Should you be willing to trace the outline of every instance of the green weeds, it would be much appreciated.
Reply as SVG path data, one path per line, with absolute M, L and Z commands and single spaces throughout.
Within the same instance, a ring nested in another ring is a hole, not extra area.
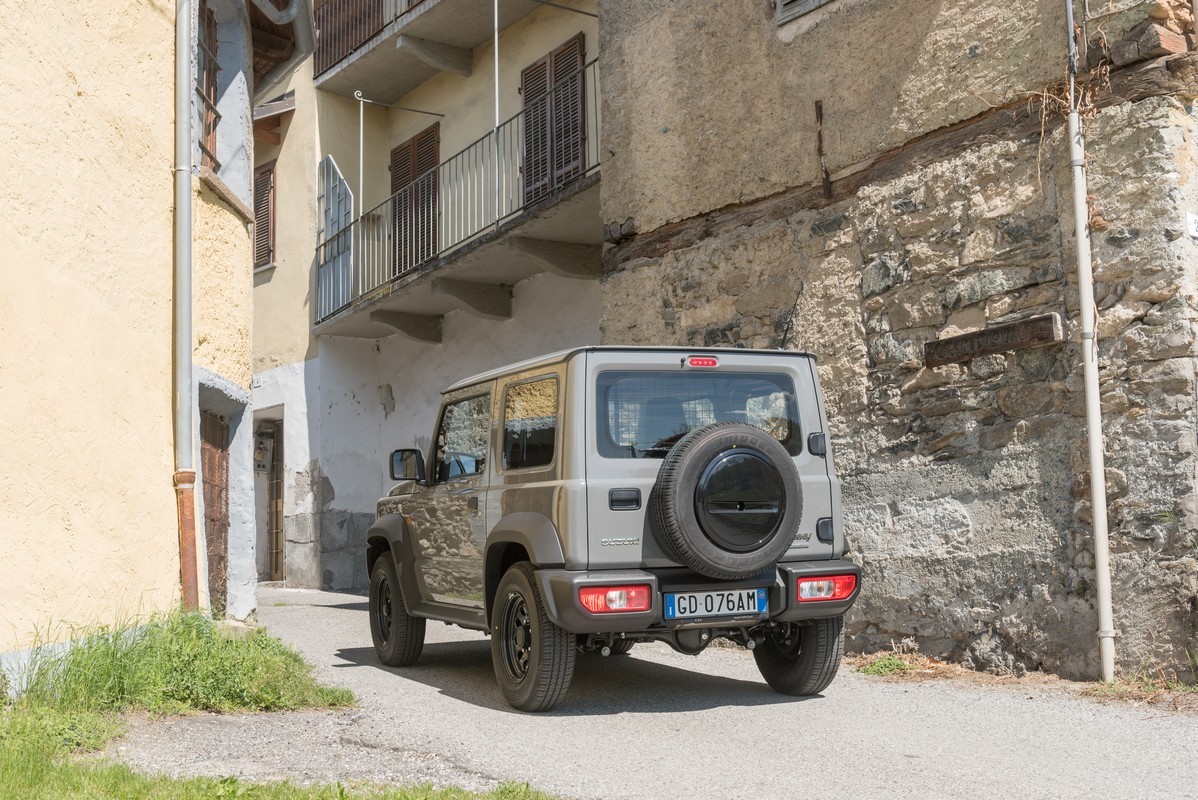
M 179 613 L 138 627 L 100 629 L 75 641 L 74 645 L 59 652 L 44 647 L 35 652 L 22 699 L 30 707 L 97 712 L 141 710 L 157 713 L 204 711 L 272 710 L 345 705 L 353 702 L 352 694 L 345 690 L 320 687 L 311 676 L 308 666 L 299 655 L 260 628 L 244 638 L 227 637 L 204 615 Z
M 894 653 L 885 653 L 859 667 L 858 671 L 864 674 L 878 676 L 890 675 L 896 672 L 911 670 L 913 665 Z

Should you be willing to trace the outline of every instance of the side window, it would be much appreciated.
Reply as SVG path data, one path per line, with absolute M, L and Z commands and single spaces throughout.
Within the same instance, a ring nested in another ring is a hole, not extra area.
M 490 422 L 490 395 L 483 395 L 449 405 L 445 408 L 437 438 L 436 463 L 436 482 L 442 482 L 454 478 L 478 474 L 484 471 Z
M 518 469 L 548 465 L 553 461 L 556 436 L 558 400 L 558 382 L 556 377 L 512 386 L 507 389 L 504 408 L 503 464 L 505 469 Z

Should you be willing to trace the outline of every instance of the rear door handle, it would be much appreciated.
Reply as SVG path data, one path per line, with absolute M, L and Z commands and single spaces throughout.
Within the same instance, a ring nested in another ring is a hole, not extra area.
M 467 508 L 473 511 L 477 510 L 479 506 L 479 501 L 477 495 L 468 498 L 467 503 Z

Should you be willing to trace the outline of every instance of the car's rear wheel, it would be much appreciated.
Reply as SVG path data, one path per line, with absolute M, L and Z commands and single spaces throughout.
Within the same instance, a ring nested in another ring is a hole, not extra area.
M 368 607 L 372 639 L 376 651 L 381 661 L 388 666 L 408 666 L 416 662 L 422 650 L 427 620 L 409 615 L 401 593 L 394 562 L 391 553 L 385 553 L 376 560 L 372 570 Z
M 679 440 L 665 457 L 649 500 L 649 517 L 659 539 L 676 560 L 704 576 L 732 581 L 758 574 L 776 564 L 793 543 L 802 513 L 802 491 L 799 473 L 789 453 L 776 438 L 760 428 L 740 423 L 720 422 L 693 431 Z
M 628 639 L 616 639 L 610 647 L 610 655 L 623 655 L 629 653 L 632 649 L 635 643 L 634 640 Z
M 529 562 L 518 562 L 507 571 L 499 583 L 492 609 L 491 626 L 491 646 L 493 665 L 499 687 L 506 701 L 513 707 L 525 711 L 536 712 L 550 710 L 564 697 L 571 681 L 575 663 L 576 647 L 575 636 L 554 625 L 546 614 L 540 592 L 535 583 L 535 571 Z
M 825 689 L 835 677 L 842 659 L 844 642 L 843 617 L 835 617 L 802 624 L 784 623 L 777 625 L 753 651 L 758 668 L 768 684 L 779 693 L 796 696 L 805 696 L 817 694 Z

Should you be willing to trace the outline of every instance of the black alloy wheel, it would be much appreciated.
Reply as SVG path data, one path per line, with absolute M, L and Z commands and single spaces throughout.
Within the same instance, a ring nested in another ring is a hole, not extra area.
M 513 594 L 507 598 L 503 612 L 503 621 L 501 630 L 503 663 L 509 677 L 515 683 L 523 682 L 528 673 L 532 648 L 532 627 L 527 605 L 523 595 Z

